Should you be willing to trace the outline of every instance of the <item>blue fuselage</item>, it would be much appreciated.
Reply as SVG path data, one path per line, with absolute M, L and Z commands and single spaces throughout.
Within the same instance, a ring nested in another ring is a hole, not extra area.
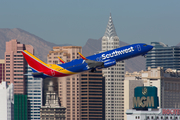
M 137 43 L 139 44 L 135 44 L 129 45 L 115 49 L 100 53 L 86 57 L 89 60 L 97 61 L 100 62 L 113 61 L 117 62 L 123 60 L 127 59 L 141 55 L 144 55 L 153 48 L 153 46 L 142 43 Z M 63 68 L 73 72 L 82 72 L 93 68 L 89 68 L 87 63 L 82 59 L 76 59 L 64 64 L 57 64 L 62 67 L 64 67 Z M 114 65 L 113 63 L 112 66 Z M 98 67 L 99 69 L 99 66 Z M 102 67 L 103 69 L 103 66 Z

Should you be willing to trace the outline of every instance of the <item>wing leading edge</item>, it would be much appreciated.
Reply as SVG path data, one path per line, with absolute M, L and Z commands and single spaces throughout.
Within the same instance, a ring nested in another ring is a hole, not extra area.
M 103 67 L 104 66 L 104 62 L 100 62 L 88 59 L 85 57 L 79 52 L 78 53 L 83 60 L 85 60 L 85 61 L 88 65 L 89 69 L 94 69 L 98 67 Z

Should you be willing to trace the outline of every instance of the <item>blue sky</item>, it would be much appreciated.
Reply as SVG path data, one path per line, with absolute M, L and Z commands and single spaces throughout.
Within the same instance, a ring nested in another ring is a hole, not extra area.
M 20 28 L 44 39 L 44 40 L 52 42 L 58 44 L 64 44 L 66 43 L 81 46 L 85 45 L 85 44 L 89 38 L 98 39 L 104 35 L 110 13 L 111 12 L 116 31 L 121 41 L 131 44 L 141 42 L 149 44 L 154 41 L 162 42 L 170 46 L 178 44 L 180 41 L 180 1 L 178 0 L 114 0 L 75 0 L 71 1 L 59 0 L 31 0 L 27 1 L 23 0 L 0 0 L 0 28 Z

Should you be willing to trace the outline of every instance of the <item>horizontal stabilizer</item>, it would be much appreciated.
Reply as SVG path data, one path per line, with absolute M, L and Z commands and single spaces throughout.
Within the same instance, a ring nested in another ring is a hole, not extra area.
M 36 73 L 25 74 L 23 75 L 27 76 L 40 77 L 44 75 L 42 72 L 34 72 Z
M 26 76 L 32 76 L 32 74 L 23 74 Z
M 38 77 L 43 76 L 43 73 L 41 72 L 36 72 L 34 73 L 31 74 L 35 77 Z

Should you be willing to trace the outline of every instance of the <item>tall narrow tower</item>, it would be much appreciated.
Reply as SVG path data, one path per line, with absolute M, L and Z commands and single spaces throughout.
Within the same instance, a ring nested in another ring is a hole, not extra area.
M 5 70 L 6 68 L 5 75 L 5 80 L 8 84 L 13 83 L 14 85 L 14 94 L 25 94 L 26 92 L 26 79 L 24 75 L 22 75 L 26 73 L 26 69 L 27 63 L 26 63 L 24 58 L 21 52 L 21 51 L 26 50 L 27 50 L 32 53 L 34 52 L 33 47 L 30 45 L 21 44 L 15 39 L 10 40 L 12 41 L 6 42 L 5 60 Z
M 103 69 L 103 74 L 105 78 L 105 116 L 106 120 L 112 119 L 116 120 L 120 120 L 124 119 L 124 80 L 124 72 L 125 70 L 124 61 L 119 61 L 121 62 L 117 62 L 116 65 L 108 68 Z M 106 51 L 120 47 L 119 46 L 119 38 L 116 33 L 116 31 L 112 20 L 111 13 L 109 19 L 105 33 L 102 39 L 102 50 L 103 52 Z

